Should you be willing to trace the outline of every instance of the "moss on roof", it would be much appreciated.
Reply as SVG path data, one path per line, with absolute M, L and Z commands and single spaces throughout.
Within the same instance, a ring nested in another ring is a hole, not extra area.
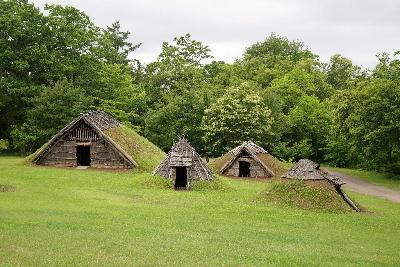
M 134 130 L 126 126 L 122 125 L 123 126 L 108 129 L 103 132 L 108 136 L 136 161 L 139 170 L 151 172 L 163 159 L 165 157 L 165 153 L 160 149 L 144 137 L 140 135 Z
M 261 161 L 276 174 L 273 176 L 280 177 L 287 169 L 283 163 L 276 158 L 270 154 L 266 152 L 262 153 L 259 153 L 255 155 Z M 231 161 L 231 159 L 237 156 L 230 151 L 222 156 L 211 161 L 210 164 L 211 169 L 215 172 L 221 174 L 220 170 L 229 162 Z

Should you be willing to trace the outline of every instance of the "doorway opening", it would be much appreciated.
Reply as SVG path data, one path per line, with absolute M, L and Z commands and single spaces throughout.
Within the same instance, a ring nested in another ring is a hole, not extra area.
M 91 162 L 90 150 L 90 146 L 78 146 L 77 145 L 76 150 L 77 166 L 90 166 Z
M 175 189 L 186 189 L 187 187 L 187 171 L 186 167 L 176 167 L 176 172 L 175 183 L 174 185 Z
M 250 163 L 245 161 L 239 161 L 239 177 L 250 177 Z

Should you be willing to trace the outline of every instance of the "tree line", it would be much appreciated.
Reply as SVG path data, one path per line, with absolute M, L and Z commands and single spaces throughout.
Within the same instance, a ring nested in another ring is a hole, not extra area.
M 42 11 L 26 0 L 0 0 L 0 150 L 30 153 L 38 148 L 67 123 L 82 112 L 97 109 L 104 110 L 135 129 L 165 151 L 169 149 L 177 136 L 186 135 L 197 150 L 205 157 L 216 157 L 244 141 L 251 139 L 265 148 L 273 155 L 283 160 L 289 161 L 306 158 L 343 167 L 355 167 L 400 172 L 400 63 L 397 52 L 392 55 L 382 53 L 377 55 L 378 63 L 372 70 L 363 69 L 339 54 L 333 55 L 327 63 L 320 62 L 319 57 L 301 42 L 272 33 L 265 40 L 249 46 L 240 58 L 231 63 L 213 60 L 209 47 L 188 34 L 163 43 L 157 59 L 146 65 L 134 59 L 134 51 L 142 44 L 129 42 L 130 33 L 122 30 L 119 21 L 105 28 L 97 26 L 84 12 L 70 6 L 48 5 Z

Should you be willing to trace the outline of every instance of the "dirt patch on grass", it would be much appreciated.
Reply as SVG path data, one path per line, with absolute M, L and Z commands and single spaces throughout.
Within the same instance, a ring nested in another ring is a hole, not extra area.
M 301 208 L 301 209 L 335 213 L 353 212 L 350 207 L 335 190 L 334 186 L 325 181 L 315 181 L 311 182 L 299 181 L 290 181 L 279 180 L 272 182 L 268 189 L 262 192 L 256 197 L 256 201 L 273 204 L 279 206 Z
M 16 190 L 17 189 L 13 186 L 9 185 L 4 185 L 0 184 L 0 193 L 7 192 L 15 192 Z

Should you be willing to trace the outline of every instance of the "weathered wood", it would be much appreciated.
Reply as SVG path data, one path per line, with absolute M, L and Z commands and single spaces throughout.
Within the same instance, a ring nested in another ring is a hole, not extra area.
M 247 141 L 228 152 L 230 155 L 230 160 L 225 163 L 220 170 L 220 173 L 225 175 L 232 176 L 239 176 L 239 162 L 244 161 L 250 163 L 250 177 L 258 178 L 259 177 L 271 177 L 275 175 L 275 172 L 260 158 L 259 154 L 267 154 L 269 153 L 262 148 L 251 141 Z
M 95 167 L 126 168 L 137 166 L 137 164 L 130 155 L 126 153 L 123 149 L 104 133 L 104 130 L 114 127 L 119 127 L 121 123 L 104 112 L 100 111 L 94 111 L 83 114 L 74 120 L 53 137 L 43 149 L 37 153 L 33 160 L 37 164 L 55 166 L 77 166 L 76 147 L 82 145 L 90 147 L 91 166 Z
M 359 212 L 361 211 L 355 204 L 347 195 L 346 193 L 342 191 L 340 186 L 336 186 L 336 190 L 341 196 L 344 200 L 344 201 L 348 203 L 348 205 L 354 209 L 355 211 Z
M 212 173 L 208 166 L 205 164 L 201 158 L 190 144 L 187 139 L 181 138 L 178 142 L 174 143 L 174 144 L 164 160 L 156 167 L 153 173 L 164 177 L 170 179 L 175 179 L 177 167 L 186 167 L 188 174 L 187 180 L 189 185 L 190 180 L 211 180 L 213 177 Z

